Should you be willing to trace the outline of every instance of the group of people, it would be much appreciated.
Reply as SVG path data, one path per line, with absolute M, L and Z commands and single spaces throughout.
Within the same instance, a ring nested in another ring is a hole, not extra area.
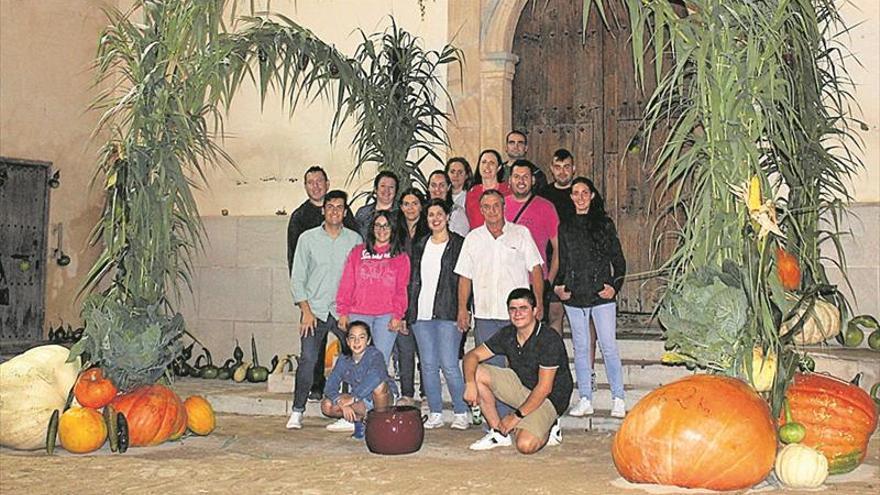
M 441 373 L 445 379 L 454 411 L 451 428 L 466 430 L 470 424 L 468 405 L 479 406 L 486 424 L 484 436 L 470 446 L 477 451 L 511 444 L 525 454 L 562 441 L 558 418 L 565 413 L 575 416 L 592 414 L 594 344 L 598 337 L 612 394 L 611 416 L 625 416 L 621 361 L 616 346 L 616 295 L 622 286 L 626 265 L 616 230 L 592 181 L 574 175 L 574 157 L 564 148 L 554 152 L 551 184 L 540 169 L 525 158 L 528 148 L 526 134 L 515 130 L 507 135 L 507 162 L 496 149 L 480 152 L 476 176 L 465 158 L 455 157 L 429 175 L 426 193 L 413 187 L 398 194 L 398 178 L 386 170 L 374 177 L 372 201 L 352 215 L 345 191 L 329 189 L 327 173 L 316 165 L 305 172 L 306 201 L 291 215 L 288 231 L 288 258 L 293 298 L 301 311 L 301 353 L 296 373 L 293 409 L 286 427 L 299 429 L 307 400 L 320 400 L 323 414 L 340 419 L 326 428 L 364 437 L 363 419 L 371 408 L 415 404 L 415 362 L 418 355 L 422 402 L 427 404 L 426 429 L 443 427 Z M 579 401 L 569 409 L 573 384 L 562 336 L 563 314 L 571 325 Z M 322 356 L 328 334 L 333 332 L 342 344 L 342 355 L 325 381 Z M 466 335 L 473 325 L 475 347 L 462 357 Z M 400 378 L 400 391 L 387 370 L 395 357 Z

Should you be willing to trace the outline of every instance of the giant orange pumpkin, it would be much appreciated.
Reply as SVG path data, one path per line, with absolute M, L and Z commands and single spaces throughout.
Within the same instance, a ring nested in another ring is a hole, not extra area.
M 74 406 L 63 413 L 60 418 L 58 426 L 58 433 L 61 444 L 67 451 L 74 453 L 87 453 L 98 449 L 103 445 L 107 437 L 107 429 L 102 415 L 94 409 Z
M 694 375 L 663 386 L 651 392 L 635 405 L 627 415 L 613 441 L 612 450 L 613 459 L 619 473 L 630 482 L 676 485 L 681 487 L 720 490 L 734 490 L 747 488 L 765 479 L 773 467 L 776 453 L 776 432 L 768 405 L 749 385 L 737 379 L 710 375 Z
M 857 386 L 830 376 L 810 373 L 812 374 L 796 374 L 786 393 L 793 421 L 803 424 L 806 429 L 806 435 L 801 443 L 814 448 L 822 453 L 828 460 L 830 474 L 839 474 L 854 470 L 866 457 L 868 440 L 878 424 L 878 411 L 869 394 Z M 785 424 L 784 415 L 778 419 L 780 424 Z
M 162 385 L 156 384 L 139 387 L 126 394 L 118 396 L 112 403 L 115 409 L 124 415 L 128 423 L 131 446 L 147 446 L 161 444 L 181 429 L 181 424 L 185 424 L 186 420 L 183 403 L 174 391 Z
M 184 403 L 187 414 L 187 425 L 192 432 L 197 435 L 208 435 L 214 430 L 216 423 L 214 412 L 210 403 L 203 397 L 196 395 L 187 398 Z
M 78 403 L 83 406 L 97 409 L 103 407 L 111 402 L 117 396 L 117 390 L 113 383 L 105 377 L 102 370 L 98 366 L 87 370 L 80 374 L 74 387 L 74 395 Z

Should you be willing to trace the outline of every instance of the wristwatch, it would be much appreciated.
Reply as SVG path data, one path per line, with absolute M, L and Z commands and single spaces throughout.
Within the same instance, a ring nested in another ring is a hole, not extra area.
M 517 408 L 513 410 L 514 415 L 520 419 L 523 419 L 524 417 L 523 413 L 521 412 L 519 408 Z

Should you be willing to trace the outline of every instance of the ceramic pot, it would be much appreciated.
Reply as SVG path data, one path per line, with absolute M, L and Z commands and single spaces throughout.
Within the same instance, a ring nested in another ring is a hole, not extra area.
M 420 415 L 419 409 L 411 406 L 394 406 L 383 410 L 371 410 L 366 417 L 366 443 L 370 451 L 377 454 L 390 455 L 408 454 L 418 451 L 421 447 L 424 437 L 423 419 Z

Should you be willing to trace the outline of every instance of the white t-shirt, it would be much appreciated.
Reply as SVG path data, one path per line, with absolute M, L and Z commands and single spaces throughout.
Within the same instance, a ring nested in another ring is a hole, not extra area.
M 506 300 L 512 290 L 518 288 L 528 288 L 530 284 L 530 272 L 534 267 L 542 264 L 542 258 L 529 230 L 523 226 L 506 222 L 499 237 L 495 239 L 484 224 L 473 230 L 465 238 L 454 272 L 461 276 L 471 279 L 475 310 L 474 318 L 506 320 L 509 318 Z
M 465 207 L 466 191 L 462 190 L 461 192 L 452 195 L 453 200 L 453 204 L 449 219 L 449 230 L 458 234 L 464 237 L 469 233 L 470 227 L 467 217 Z
M 436 245 L 429 237 L 426 243 L 425 249 L 421 261 L 420 272 L 422 285 L 418 297 L 418 309 L 417 320 L 431 320 L 433 316 L 434 301 L 437 289 L 441 267 L 441 260 L 448 240 Z

